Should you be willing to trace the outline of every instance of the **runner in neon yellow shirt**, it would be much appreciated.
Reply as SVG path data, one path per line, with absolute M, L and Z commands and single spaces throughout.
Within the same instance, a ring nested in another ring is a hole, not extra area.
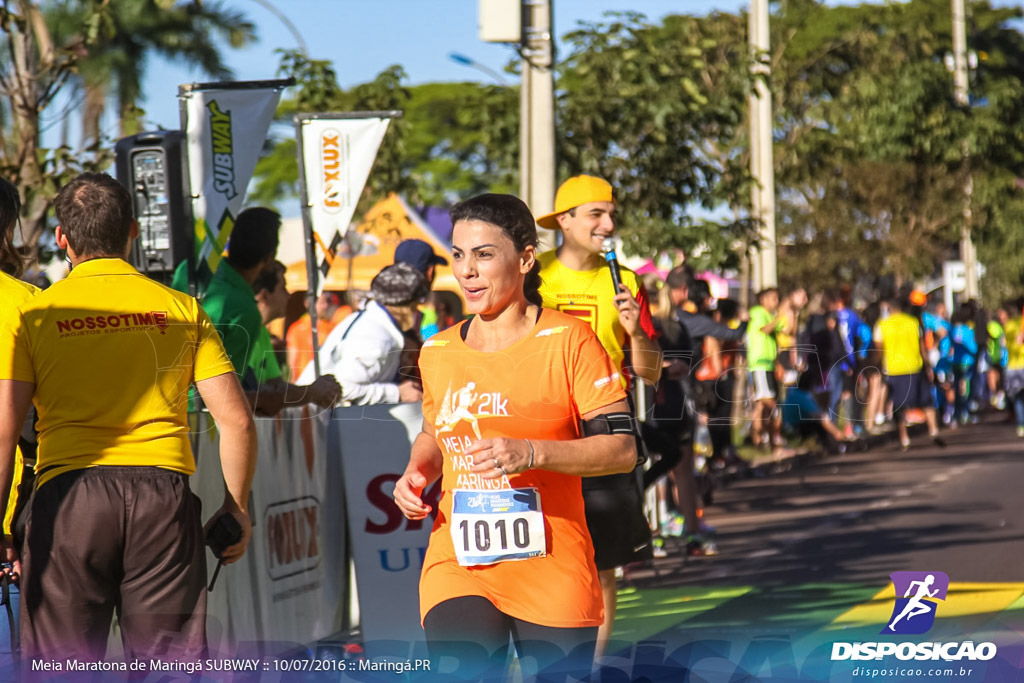
M 917 318 L 905 312 L 903 302 L 897 299 L 891 299 L 885 302 L 890 312 L 889 316 L 880 320 L 875 328 L 874 341 L 882 350 L 884 369 L 888 382 L 902 450 L 907 450 L 910 445 L 905 416 L 906 408 L 922 408 L 925 414 L 931 438 L 936 445 L 944 447 L 946 443 L 939 437 L 935 408 L 931 393 L 934 376 L 931 366 L 924 362 L 925 354 L 921 323 Z

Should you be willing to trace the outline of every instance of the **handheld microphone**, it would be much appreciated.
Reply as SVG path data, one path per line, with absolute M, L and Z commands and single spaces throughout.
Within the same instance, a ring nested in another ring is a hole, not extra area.
M 620 294 L 620 287 L 622 283 L 619 265 L 615 251 L 615 240 L 609 236 L 603 240 L 601 249 L 604 254 L 610 273 L 614 287 L 614 295 Z

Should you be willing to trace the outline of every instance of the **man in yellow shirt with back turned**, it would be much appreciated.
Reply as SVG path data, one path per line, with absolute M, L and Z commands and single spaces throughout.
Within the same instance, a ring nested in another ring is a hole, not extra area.
M 874 331 L 874 341 L 882 350 L 884 369 L 889 388 L 902 451 L 911 447 L 906 424 L 906 408 L 923 408 L 931 438 L 937 446 L 944 447 L 945 443 L 939 435 L 934 404 L 931 393 L 931 388 L 934 378 L 931 366 L 923 361 L 927 356 L 924 347 L 921 322 L 917 318 L 906 313 L 903 302 L 895 297 L 884 302 L 890 314 L 879 321 Z
M 193 381 L 218 425 L 226 500 L 213 519 L 230 514 L 241 528 L 241 540 L 222 551 L 226 564 L 242 557 L 252 532 L 246 507 L 256 459 L 255 427 L 234 369 L 212 324 L 194 299 L 144 277 L 125 260 L 138 233 L 129 192 L 106 174 L 86 173 L 66 185 L 56 197 L 56 244 L 68 254 L 73 269 L 67 278 L 20 305 L 13 326 L 0 330 L 0 503 L 6 505 L 16 442 L 33 398 L 38 412 L 37 490 L 33 494 L 21 560 L 21 634 L 24 657 L 99 661 L 104 658 L 112 614 L 117 611 L 127 659 L 198 659 L 205 655 L 206 572 L 204 538 L 198 499 L 190 492 L 188 476 L 195 471 L 187 418 L 188 389 Z

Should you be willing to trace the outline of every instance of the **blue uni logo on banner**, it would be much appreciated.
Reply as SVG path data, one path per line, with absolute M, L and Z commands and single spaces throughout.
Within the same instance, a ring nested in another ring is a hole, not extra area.
M 896 598 L 892 614 L 881 634 L 900 634 L 909 635 L 926 633 L 934 624 L 938 602 L 946 599 L 950 579 L 945 573 L 937 571 L 918 572 L 904 571 L 890 574 L 895 591 Z

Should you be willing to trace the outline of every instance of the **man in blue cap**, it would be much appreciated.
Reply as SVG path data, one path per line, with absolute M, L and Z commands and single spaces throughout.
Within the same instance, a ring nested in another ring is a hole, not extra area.
M 428 286 L 432 286 L 436 276 L 436 265 L 448 265 L 448 260 L 436 254 L 430 244 L 422 240 L 416 239 L 408 239 L 402 241 L 395 249 L 394 264 L 405 263 L 419 270 L 426 278 Z M 437 333 L 439 329 L 436 312 L 431 307 L 428 312 L 419 311 L 418 327 L 421 339 L 425 340 Z
M 405 263 L 414 267 L 426 276 L 428 284 L 432 284 L 435 278 L 437 265 L 448 265 L 448 260 L 436 254 L 430 244 L 422 240 L 416 239 L 409 239 L 403 241 L 396 247 L 394 261 L 396 263 Z

